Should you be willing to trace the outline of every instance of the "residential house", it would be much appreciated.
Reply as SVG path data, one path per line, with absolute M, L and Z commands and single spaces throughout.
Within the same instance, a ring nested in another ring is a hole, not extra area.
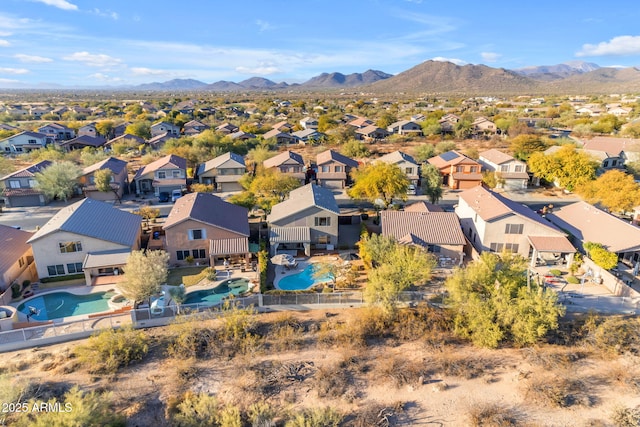
M 616 116 L 619 117 L 627 117 L 633 110 L 632 108 L 617 106 L 613 107 L 612 107 L 607 110 L 607 114 L 611 114 Z
M 228 152 L 206 162 L 198 166 L 196 173 L 197 178 L 200 183 L 209 185 L 213 185 L 215 190 L 223 192 L 242 191 L 243 189 L 240 183 L 240 179 L 246 172 L 246 168 L 244 158 L 240 155 L 232 152 Z
M 399 166 L 401 170 L 405 173 L 411 184 L 417 186 L 420 178 L 419 169 L 419 164 L 409 155 L 401 151 L 393 151 L 375 160 L 380 161 Z
M 86 136 L 95 137 L 99 136 L 99 133 L 97 129 L 96 124 L 95 122 L 91 122 L 80 127 L 78 130 L 77 136 Z
M 214 195 L 206 193 L 190 193 L 178 199 L 169 214 L 163 227 L 165 234 L 165 248 L 169 254 L 171 265 L 185 265 L 192 261 L 198 263 L 213 265 L 222 263 L 227 257 L 231 258 L 231 262 L 249 262 L 250 258 L 248 237 L 249 233 L 248 212 L 246 208 L 229 203 Z
M 291 191 L 288 199 L 273 206 L 271 212 L 266 219 L 269 224 L 269 237 L 271 254 L 304 251 L 306 256 L 310 256 L 312 250 L 316 249 L 327 250 L 334 250 L 338 244 L 338 219 L 340 211 L 331 190 L 311 183 Z
M 69 111 L 69 109 L 68 107 L 63 105 L 63 106 L 54 107 L 51 113 L 56 115 L 60 117 Z
M 106 142 L 105 138 L 101 136 L 80 135 L 75 138 L 65 141 L 58 143 L 59 147 L 67 152 L 75 150 L 80 150 L 88 147 L 91 148 L 99 148 L 104 146 Z
M 348 122 L 347 124 L 356 128 L 359 129 L 365 128 L 376 124 L 371 120 L 367 118 L 363 117 L 358 117 Z
M 0 183 L 3 188 L 2 197 L 3 195 L 6 207 L 18 207 L 41 206 L 45 205 L 50 200 L 37 187 L 35 175 L 50 166 L 52 162 L 48 160 L 44 160 L 35 164 L 9 174 L 0 179 Z
M 189 115 L 189 116 L 193 114 L 195 110 L 196 101 L 192 100 L 185 100 L 187 101 L 182 101 L 177 103 L 173 106 L 172 110 L 177 111 L 182 114 Z
M 626 162 L 640 161 L 640 139 L 622 138 L 601 136 L 597 136 L 587 140 L 582 140 L 583 145 L 582 150 L 597 159 L 600 163 L 601 170 L 608 170 L 614 168 L 623 168 Z
M 546 218 L 554 224 L 568 233 L 573 244 L 584 252 L 584 242 L 600 243 L 609 251 L 617 254 L 620 261 L 633 268 L 640 262 L 640 228 L 595 207 L 583 201 L 579 201 L 568 205 L 555 208 L 551 212 L 546 214 Z
M 126 134 L 126 128 L 132 123 L 126 122 L 114 126 L 112 133 L 113 133 L 113 137 L 116 138 L 125 134 Z
M 355 135 L 357 139 L 372 142 L 380 141 L 388 137 L 391 134 L 386 130 L 373 124 L 362 128 L 355 129 Z
M 416 202 L 405 206 L 404 209 L 405 212 L 421 212 L 425 213 L 434 212 L 444 212 L 444 210 L 441 206 L 432 204 L 428 202 L 424 201 L 419 201 L 421 202 Z
M 299 154 L 292 151 L 287 150 L 271 158 L 264 161 L 263 165 L 265 169 L 274 168 L 285 174 L 292 176 L 298 179 L 304 184 L 307 178 L 306 173 L 307 169 L 304 163 L 303 157 Z
M 479 162 L 485 170 L 494 172 L 498 185 L 496 187 L 514 190 L 527 188 L 529 177 L 526 163 L 516 159 L 512 156 L 496 149 L 491 149 L 479 153 Z
M 58 123 L 52 123 L 45 125 L 38 128 L 38 132 L 47 135 L 47 143 L 60 142 L 75 138 L 75 131 L 68 127 Z
M 532 266 L 539 262 L 553 262 L 564 263 L 568 266 L 571 264 L 575 250 L 567 238 L 566 233 L 529 208 L 481 186 L 477 186 L 460 193 L 455 212 L 459 217 L 463 232 L 473 248 L 471 252 L 472 258 L 485 251 L 498 252 L 508 251 L 531 259 Z
M 60 210 L 28 240 L 32 247 L 39 279 L 84 273 L 86 285 L 116 283 L 119 275 L 123 270 L 130 252 L 140 248 L 141 226 L 141 216 L 115 208 L 109 203 L 87 198 L 72 204 Z
M 227 135 L 238 131 L 239 127 L 230 123 L 226 122 L 214 128 L 216 131 Z
M 422 135 L 422 129 L 420 124 L 414 121 L 408 120 L 402 120 L 391 124 L 387 128 L 388 132 L 400 135 Z
M 441 132 L 444 134 L 453 134 L 455 131 L 455 126 L 461 119 L 460 117 L 454 114 L 445 114 L 438 122 L 441 128 Z
M 26 242 L 32 237 L 33 233 L 17 229 L 13 227 L 5 225 L 0 225 L 0 305 L 9 305 L 12 298 L 11 284 L 15 282 L 21 284 L 25 279 L 33 282 L 37 280 L 37 276 L 33 259 L 33 252 L 31 246 Z
M 154 137 L 166 134 L 171 137 L 175 138 L 180 136 L 180 130 L 179 126 L 177 126 L 171 123 L 162 121 L 163 122 L 154 123 L 151 127 L 151 133 L 152 137 Z
M 124 193 L 128 191 L 129 185 L 127 167 L 127 162 L 113 157 L 108 158 L 83 169 L 82 175 L 77 179 L 86 197 L 98 200 L 107 201 L 121 200 Z M 97 171 L 106 169 L 111 171 L 110 191 L 105 192 L 98 189 L 95 184 L 94 174 Z
M 491 121 L 485 117 L 479 117 L 472 122 L 472 128 L 474 133 L 479 134 L 494 134 L 497 132 L 497 128 L 494 122 Z
M 24 131 L 17 134 L 0 140 L 0 152 L 9 153 L 20 153 L 27 152 L 45 147 L 47 143 L 47 135 L 42 133 L 29 131 Z
M 296 139 L 299 144 L 316 143 L 326 138 L 326 135 L 312 128 L 302 130 L 291 133 L 291 135 Z
M 104 145 L 105 149 L 112 149 L 114 145 L 118 144 L 122 144 L 128 147 L 138 147 L 145 144 L 145 140 L 138 136 L 126 133 L 107 141 Z
M 197 120 L 192 120 L 184 124 L 183 128 L 183 132 L 185 136 L 191 136 L 200 134 L 206 130 L 210 129 L 210 126 L 203 123 Z
M 177 137 L 168 132 L 164 133 L 159 135 L 154 136 L 146 142 L 148 146 L 155 150 L 157 150 L 161 148 L 168 140 L 176 138 Z
M 385 210 L 381 212 L 380 222 L 383 236 L 392 238 L 401 244 L 411 244 L 425 249 L 437 257 L 441 266 L 461 265 L 464 255 L 465 237 L 461 229 L 459 220 L 456 214 L 452 212 L 430 212 Z
M 298 143 L 296 137 L 289 133 L 283 132 L 276 129 L 272 129 L 262 135 L 263 140 L 267 140 L 274 139 L 277 145 L 286 145 Z
M 182 189 L 186 188 L 186 175 L 187 163 L 186 159 L 173 155 L 168 155 L 140 168 L 135 174 L 134 179 L 137 194 L 145 194 L 152 192 L 157 197 L 161 191 L 170 193 L 176 189 Z
M 351 180 L 350 174 L 352 170 L 358 167 L 358 162 L 333 150 L 327 150 L 318 154 L 316 158 L 317 170 L 317 178 L 318 184 L 324 187 L 341 189 L 350 184 Z
M 51 112 L 51 108 L 46 106 L 32 106 L 29 111 L 30 114 L 34 119 L 41 120 L 42 116 L 47 114 Z
M 255 135 L 251 133 L 247 133 L 243 131 L 240 130 L 240 131 L 229 134 L 228 137 L 231 140 L 237 140 L 244 141 L 252 139 L 256 139 L 256 135 Z
M 453 189 L 466 189 L 481 185 L 482 183 L 481 164 L 465 156 L 457 151 L 453 150 L 431 158 L 426 161 L 435 166 L 440 172 L 443 178 L 443 185 Z
M 303 129 L 313 129 L 317 130 L 318 128 L 318 120 L 314 118 L 310 117 L 306 117 L 301 120 L 300 121 L 300 125 L 301 125 Z
M 289 123 L 285 120 L 286 121 L 281 121 L 273 125 L 271 129 L 286 133 L 290 133 L 293 129 L 294 126 Z

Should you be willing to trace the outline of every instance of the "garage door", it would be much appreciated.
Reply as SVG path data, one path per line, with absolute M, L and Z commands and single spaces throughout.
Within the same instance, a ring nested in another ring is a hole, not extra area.
M 40 195 L 29 195 L 27 196 L 13 196 L 9 198 L 9 202 L 10 206 L 15 207 L 22 207 L 39 206 L 41 205 L 40 200 Z
M 342 189 L 343 187 L 343 181 L 341 180 L 323 180 L 321 184 L 323 187 L 335 189 Z

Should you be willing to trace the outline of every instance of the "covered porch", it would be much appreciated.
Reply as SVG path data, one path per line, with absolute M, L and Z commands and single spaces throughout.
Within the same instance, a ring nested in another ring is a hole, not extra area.
M 209 255 L 210 266 L 223 265 L 230 267 L 235 266 L 246 267 L 251 265 L 251 254 L 249 250 L 248 237 L 239 237 L 241 238 L 215 239 L 210 240 Z
M 310 227 L 296 226 L 298 227 L 271 227 L 269 231 L 269 237 L 271 256 L 279 254 L 277 253 L 295 250 L 296 251 L 303 250 L 306 256 L 311 256 L 311 232 Z
M 83 264 L 83 269 L 85 277 L 85 281 L 87 286 L 111 284 L 117 284 L 123 280 L 124 267 L 131 252 L 128 250 L 114 250 L 112 251 L 105 251 L 89 253 L 86 255 Z
M 532 268 L 538 265 L 547 265 L 554 264 L 566 266 L 569 269 L 573 261 L 576 250 L 566 237 L 562 236 L 529 236 L 527 237 L 531 247 L 531 257 L 530 264 Z

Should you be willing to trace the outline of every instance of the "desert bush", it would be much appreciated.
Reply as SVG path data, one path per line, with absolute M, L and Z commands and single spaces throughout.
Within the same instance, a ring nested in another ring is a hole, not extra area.
M 467 414 L 470 426 L 479 427 L 502 427 L 515 426 L 519 424 L 518 415 L 515 410 L 506 407 L 498 403 L 479 403 L 472 405 Z
M 585 383 L 578 379 L 571 378 L 555 375 L 538 375 L 529 377 L 525 386 L 525 397 L 527 401 L 534 404 L 543 405 L 559 408 L 575 406 L 591 406 L 593 402 L 586 392 L 589 389 Z
M 341 369 L 339 365 L 334 365 L 326 367 L 319 367 L 314 375 L 314 387 L 317 392 L 319 398 L 327 398 L 339 399 L 345 395 L 349 389 L 352 378 L 351 377 L 351 373 L 346 369 Z
M 202 316 L 197 316 L 193 318 L 189 318 L 182 316 L 178 316 L 168 329 L 170 338 L 167 347 L 167 354 L 171 357 L 178 359 L 203 358 L 209 354 L 211 344 L 215 339 L 215 331 L 208 327 L 203 326 L 202 322 L 206 319 Z
M 620 363 L 612 363 L 603 374 L 605 379 L 607 379 L 616 386 L 624 388 L 631 392 L 636 394 L 640 393 L 640 373 L 635 366 L 626 366 Z
M 398 416 L 404 411 L 404 404 L 401 402 L 396 402 L 391 406 L 387 406 L 377 403 L 367 403 L 354 414 L 353 420 L 349 425 L 356 427 L 369 427 L 373 426 L 388 427 L 396 425 L 398 420 Z
M 602 321 L 596 318 L 589 324 L 585 326 L 588 331 L 585 341 L 586 344 L 600 351 L 605 355 L 617 355 L 627 353 L 637 354 L 640 353 L 640 321 L 636 318 L 610 317 Z
M 304 410 L 303 412 L 299 412 L 295 414 L 286 422 L 285 427 L 338 427 L 344 418 L 339 412 L 329 407 L 323 408 L 316 408 Z
M 403 309 L 398 312 L 398 317 L 391 326 L 392 334 L 399 339 L 403 341 L 422 339 L 430 340 L 434 338 L 441 343 L 446 335 L 451 336 L 451 330 L 452 320 L 449 312 L 444 310 L 435 308 L 426 304 L 420 304 L 414 308 Z
M 586 352 L 577 350 L 573 348 L 553 347 L 549 347 L 535 348 L 531 347 L 522 350 L 525 360 L 534 365 L 542 367 L 546 370 L 561 369 L 566 369 L 575 362 L 584 359 L 589 355 Z
M 486 373 L 492 369 L 492 363 L 480 357 L 468 357 L 447 353 L 443 353 L 426 362 L 431 370 L 441 375 L 471 379 L 479 377 Z
M 260 325 L 260 329 L 265 330 L 265 338 L 269 343 L 273 350 L 278 351 L 288 351 L 300 348 L 304 343 L 304 325 L 299 322 L 291 313 L 280 313 L 277 317 L 267 324 Z
M 261 337 L 256 334 L 257 321 L 255 309 L 251 308 L 241 308 L 226 302 L 221 313 L 221 327 L 217 335 L 217 339 L 223 344 L 215 347 L 218 351 L 227 356 L 232 357 L 238 354 L 250 354 L 256 352 L 262 345 Z
M 387 379 L 397 388 L 411 384 L 417 384 L 420 378 L 425 376 L 425 367 L 408 360 L 404 357 L 391 355 L 382 359 L 376 368 L 376 373 L 382 377 Z
M 636 427 L 640 425 L 640 406 L 633 408 L 629 408 L 623 405 L 618 405 L 613 409 L 611 419 L 612 423 L 617 427 Z
M 269 404 L 262 402 L 258 402 L 251 404 L 247 410 L 247 417 L 252 427 L 275 427 L 276 424 L 274 420 L 276 416 L 276 412 Z
M 566 281 L 571 284 L 578 284 L 580 283 L 580 279 L 572 275 L 566 277 Z
M 82 345 L 77 348 L 78 359 L 82 365 L 88 367 L 90 372 L 99 373 L 115 373 L 119 368 L 127 366 L 132 362 L 141 360 L 148 353 L 148 336 L 142 331 L 134 330 L 131 326 L 119 329 L 107 329 L 94 336 L 90 337 L 86 344 Z
M 205 393 L 200 393 L 196 394 L 192 392 L 185 393 L 180 402 L 175 407 L 175 413 L 172 414 L 172 420 L 174 424 L 183 427 L 216 426 L 220 426 L 220 420 L 222 407 L 216 398 Z

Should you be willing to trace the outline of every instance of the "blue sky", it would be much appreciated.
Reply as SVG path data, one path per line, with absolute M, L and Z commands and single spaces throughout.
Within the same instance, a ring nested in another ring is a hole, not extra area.
M 579 3 L 543 0 L 532 2 L 497 1 L 395 0 L 234 0 L 186 0 L 167 2 L 147 0 L 0 0 L 0 87 L 95 86 L 137 84 L 181 78 L 191 78 L 210 83 L 220 80 L 240 81 L 255 76 L 265 77 L 277 82 L 302 82 L 323 72 L 341 72 L 345 74 L 373 69 L 396 74 L 429 59 L 449 60 L 459 64 L 471 63 L 511 69 L 534 65 L 551 65 L 573 60 L 593 61 L 601 66 L 640 66 L 640 9 L 636 1 L 620 0 L 610 7 L 600 1 L 584 0 Z

